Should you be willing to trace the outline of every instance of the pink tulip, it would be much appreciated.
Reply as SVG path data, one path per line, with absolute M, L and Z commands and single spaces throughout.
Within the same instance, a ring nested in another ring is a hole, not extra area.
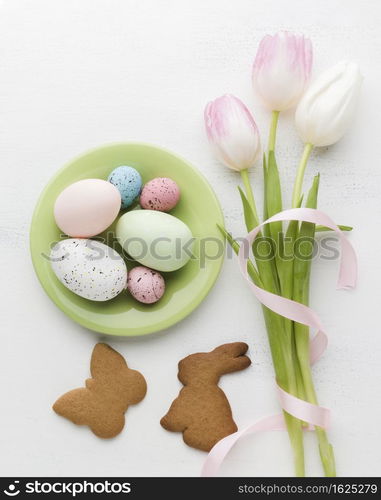
M 272 36 L 267 34 L 260 43 L 253 67 L 253 84 L 255 90 L 267 108 L 273 111 L 284 111 L 296 105 L 303 93 L 310 76 L 313 56 L 311 41 L 302 35 L 298 35 L 283 31 Z
M 260 155 L 261 151 L 259 133 L 255 122 L 251 114 L 245 105 L 236 97 L 232 95 L 225 95 L 207 104 L 204 114 L 206 130 L 209 141 L 214 149 L 218 159 L 228 167 L 238 171 L 252 167 Z

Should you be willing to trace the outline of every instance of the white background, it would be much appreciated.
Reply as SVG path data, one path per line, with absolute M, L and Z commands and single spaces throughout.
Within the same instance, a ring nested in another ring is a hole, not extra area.
M 257 418 L 278 411 L 270 357 L 260 308 L 240 277 L 235 260 L 226 262 L 218 283 L 203 304 L 184 322 L 160 334 L 137 339 L 106 339 L 136 368 L 144 372 L 149 388 L 144 402 L 128 410 L 125 429 L 115 440 L 100 441 L 86 428 L 76 426 L 54 414 L 50 406 L 60 394 L 80 385 L 88 375 L 90 353 L 99 336 L 74 324 L 49 301 L 34 275 L 28 249 L 28 231 L 33 208 L 44 185 L 65 162 L 89 148 L 113 141 L 148 141 L 171 149 L 195 164 L 211 182 L 223 206 L 227 227 L 239 234 L 243 229 L 236 185 L 240 178 L 214 160 L 205 139 L 202 114 L 205 102 L 228 91 L 241 97 L 253 111 L 266 142 L 269 116 L 252 95 L 250 77 L 252 61 L 262 35 L 284 29 L 299 31 L 312 38 L 315 56 L 314 74 L 345 57 L 358 61 L 365 78 L 359 112 L 348 134 L 338 145 L 313 153 L 306 179 L 321 171 L 320 207 L 340 223 L 352 224 L 356 229 L 350 237 L 359 255 L 360 279 L 356 292 L 335 292 L 338 262 L 316 262 L 313 274 L 312 302 L 330 333 L 329 351 L 313 370 L 321 403 L 333 410 L 333 424 L 330 435 L 335 448 L 339 476 L 379 475 L 381 471 L 381 408 L 380 387 L 381 334 L 379 324 L 380 236 L 380 181 L 381 3 L 377 0 L 262 0 L 135 0 L 0 0 L 0 157 L 1 179 L 0 260 L 1 264 L 0 433 L 0 475 L 143 475 L 198 475 L 206 454 L 183 445 L 181 435 L 165 432 L 158 423 L 179 390 L 176 362 L 192 352 L 209 350 L 222 343 L 239 340 L 249 342 L 252 365 L 247 371 L 226 376 L 221 383 L 229 398 L 239 427 Z M 223 468 L 223 475 L 273 476 L 294 474 L 287 434 L 276 432 L 247 438 L 233 450 Z M 290 114 L 280 117 L 278 159 L 288 204 L 295 168 L 302 149 Z M 305 438 L 308 475 L 322 474 L 315 439 L 311 434 Z M 260 166 L 251 175 L 259 201 L 261 196 Z

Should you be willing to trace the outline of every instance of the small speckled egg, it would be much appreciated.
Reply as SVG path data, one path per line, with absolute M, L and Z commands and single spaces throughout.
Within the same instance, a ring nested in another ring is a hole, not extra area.
M 51 266 L 56 276 L 63 285 L 76 294 L 84 298 L 94 301 L 106 301 L 113 298 L 126 288 L 127 280 L 127 269 L 124 260 L 115 250 L 100 242 L 95 240 L 85 239 L 65 239 L 55 244 L 50 253 L 50 260 Z
M 128 208 L 139 195 L 141 191 L 142 187 L 142 179 L 140 174 L 137 170 L 132 167 L 128 166 L 120 166 L 113 170 L 109 176 L 108 181 L 116 187 L 119 191 L 121 196 L 122 202 L 122 208 L 124 209 Z
M 54 208 L 54 215 L 56 223 L 63 233 L 71 237 L 88 238 L 101 233 L 111 225 L 119 213 L 121 205 L 121 197 L 118 189 L 107 181 L 99 179 L 84 179 L 70 185 L 61 192 L 56 200 Z
M 162 177 L 153 179 L 144 185 L 140 198 L 140 204 L 142 208 L 167 212 L 173 209 L 177 204 L 180 198 L 180 190 L 176 182 L 169 178 Z
M 163 296 L 165 289 L 165 282 L 163 276 L 158 272 L 143 266 L 137 266 L 129 271 L 127 285 L 129 291 L 134 298 L 141 303 L 150 304 L 157 302 Z

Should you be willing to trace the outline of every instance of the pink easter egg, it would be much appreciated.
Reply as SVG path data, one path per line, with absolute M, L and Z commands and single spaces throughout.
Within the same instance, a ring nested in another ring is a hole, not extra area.
M 137 266 L 130 270 L 128 274 L 127 287 L 132 296 L 138 301 L 147 304 L 155 303 L 163 296 L 165 289 L 165 282 L 163 276 L 158 272 L 143 266 Z
M 61 192 L 56 200 L 54 208 L 54 215 L 56 223 L 63 233 L 71 237 L 84 238 L 88 238 L 96 235 L 102 232 L 113 223 L 119 212 L 121 207 L 121 196 L 117 188 L 109 182 L 99 179 L 84 179 L 70 185 Z
M 142 208 L 167 212 L 174 208 L 177 204 L 180 198 L 180 190 L 176 182 L 169 178 L 162 177 L 153 179 L 144 185 L 140 198 L 140 204 Z

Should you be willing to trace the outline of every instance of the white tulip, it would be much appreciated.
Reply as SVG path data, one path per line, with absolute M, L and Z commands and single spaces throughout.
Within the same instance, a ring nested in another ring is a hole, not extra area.
M 306 91 L 299 103 L 296 111 L 295 120 L 297 129 L 304 143 L 319 147 L 327 146 L 335 143 L 342 138 L 352 120 L 358 99 L 363 78 L 356 63 L 343 61 L 326 71 L 317 78 Z

